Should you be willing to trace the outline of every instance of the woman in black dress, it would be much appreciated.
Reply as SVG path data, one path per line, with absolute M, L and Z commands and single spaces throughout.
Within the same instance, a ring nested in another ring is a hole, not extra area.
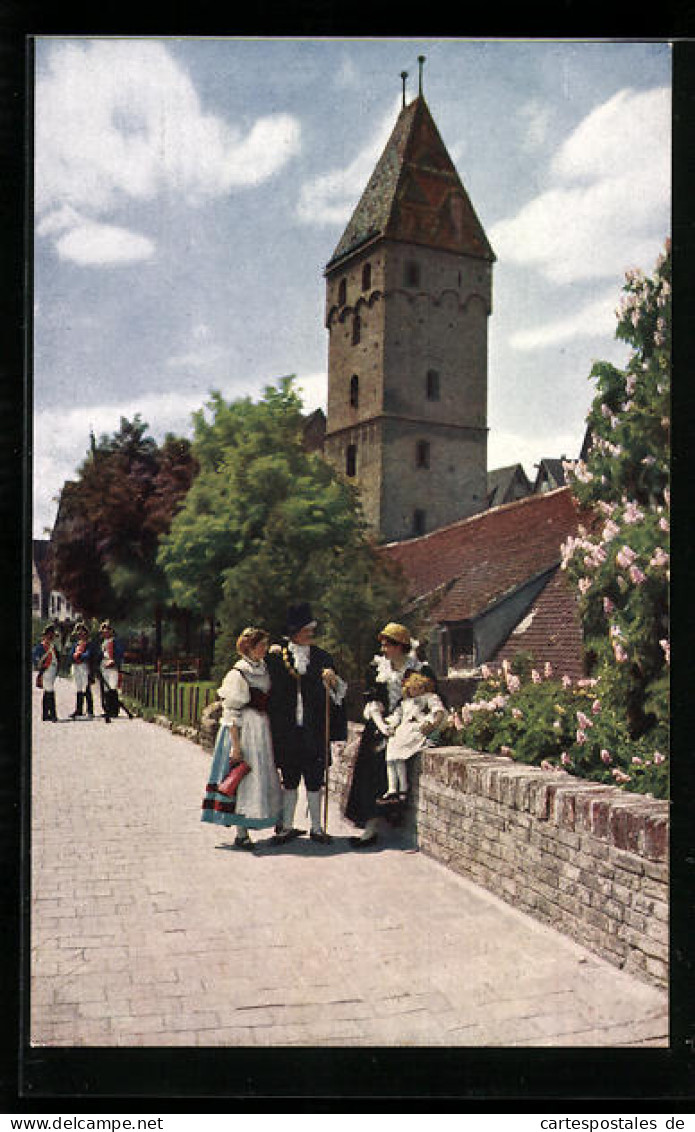
M 387 777 L 385 755 L 387 731 L 384 719 L 401 703 L 403 678 L 410 671 L 422 671 L 433 677 L 433 671 L 416 657 L 410 633 L 406 627 L 396 622 L 389 622 L 380 633 L 381 653 L 373 658 L 368 667 L 365 682 L 364 727 L 357 750 L 344 814 L 347 819 L 363 830 L 362 834 L 349 839 L 353 848 L 359 849 L 375 843 L 378 836 L 377 829 L 379 816 L 385 813 L 385 808 L 377 803 L 387 790 Z M 389 815 L 396 817 L 389 807 Z

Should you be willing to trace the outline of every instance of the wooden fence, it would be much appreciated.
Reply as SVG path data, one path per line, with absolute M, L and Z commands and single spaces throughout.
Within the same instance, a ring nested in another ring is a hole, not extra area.
M 181 678 L 189 673 L 177 672 L 169 674 L 161 674 L 143 669 L 123 670 L 122 677 L 122 692 L 146 708 L 152 709 L 174 720 L 194 726 L 199 724 L 203 710 L 217 698 L 214 685 L 205 686 Z

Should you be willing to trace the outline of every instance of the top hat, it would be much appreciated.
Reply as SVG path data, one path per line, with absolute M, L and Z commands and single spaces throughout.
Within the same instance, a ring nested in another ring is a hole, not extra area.
M 285 628 L 286 635 L 290 637 L 294 636 L 302 629 L 310 625 L 314 627 L 317 623 L 313 617 L 309 603 L 304 602 L 296 605 L 290 606 L 287 613 Z
M 72 636 L 76 637 L 83 633 L 89 635 L 89 630 L 86 624 L 82 622 L 78 622 L 74 627 L 72 631 Z
M 404 625 L 390 621 L 378 635 L 380 641 L 386 640 L 409 648 L 411 644 L 411 636 L 409 631 Z
M 99 632 L 114 632 L 111 624 L 107 619 L 101 623 Z

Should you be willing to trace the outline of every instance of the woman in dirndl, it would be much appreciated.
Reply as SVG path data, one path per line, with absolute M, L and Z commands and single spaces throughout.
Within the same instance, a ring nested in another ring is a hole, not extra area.
M 379 634 L 380 654 L 374 656 L 367 669 L 364 695 L 365 705 L 363 713 L 365 724 L 358 746 L 350 778 L 344 816 L 364 832 L 349 839 L 353 849 L 361 849 L 374 844 L 378 838 L 379 818 L 384 817 L 393 825 L 401 816 L 396 806 L 385 807 L 379 803 L 388 789 L 388 782 L 385 753 L 389 731 L 386 719 L 400 704 L 403 697 L 402 683 L 409 672 L 422 671 L 429 676 L 434 677 L 432 669 L 418 658 L 415 643 L 408 629 L 400 623 L 389 622 Z
M 215 745 L 209 779 L 202 805 L 201 821 L 238 829 L 234 844 L 236 848 L 253 849 L 254 845 L 249 831 L 253 829 L 273 828 L 280 820 L 282 811 L 282 793 L 279 776 L 275 764 L 267 707 L 270 689 L 270 677 L 265 661 L 270 636 L 264 629 L 245 628 L 236 642 L 240 658 L 227 673 L 218 691 L 223 709 Z M 217 788 L 232 766 L 244 760 L 252 769 L 241 781 L 233 799 L 220 793 Z

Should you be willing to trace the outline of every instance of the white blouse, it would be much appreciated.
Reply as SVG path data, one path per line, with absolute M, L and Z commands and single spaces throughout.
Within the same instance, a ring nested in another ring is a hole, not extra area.
M 235 724 L 240 728 L 242 723 L 242 711 L 249 704 L 251 686 L 266 693 L 270 690 L 270 676 L 264 661 L 254 662 L 243 656 L 226 674 L 222 683 L 217 692 L 224 706 L 220 722 L 228 727 Z

